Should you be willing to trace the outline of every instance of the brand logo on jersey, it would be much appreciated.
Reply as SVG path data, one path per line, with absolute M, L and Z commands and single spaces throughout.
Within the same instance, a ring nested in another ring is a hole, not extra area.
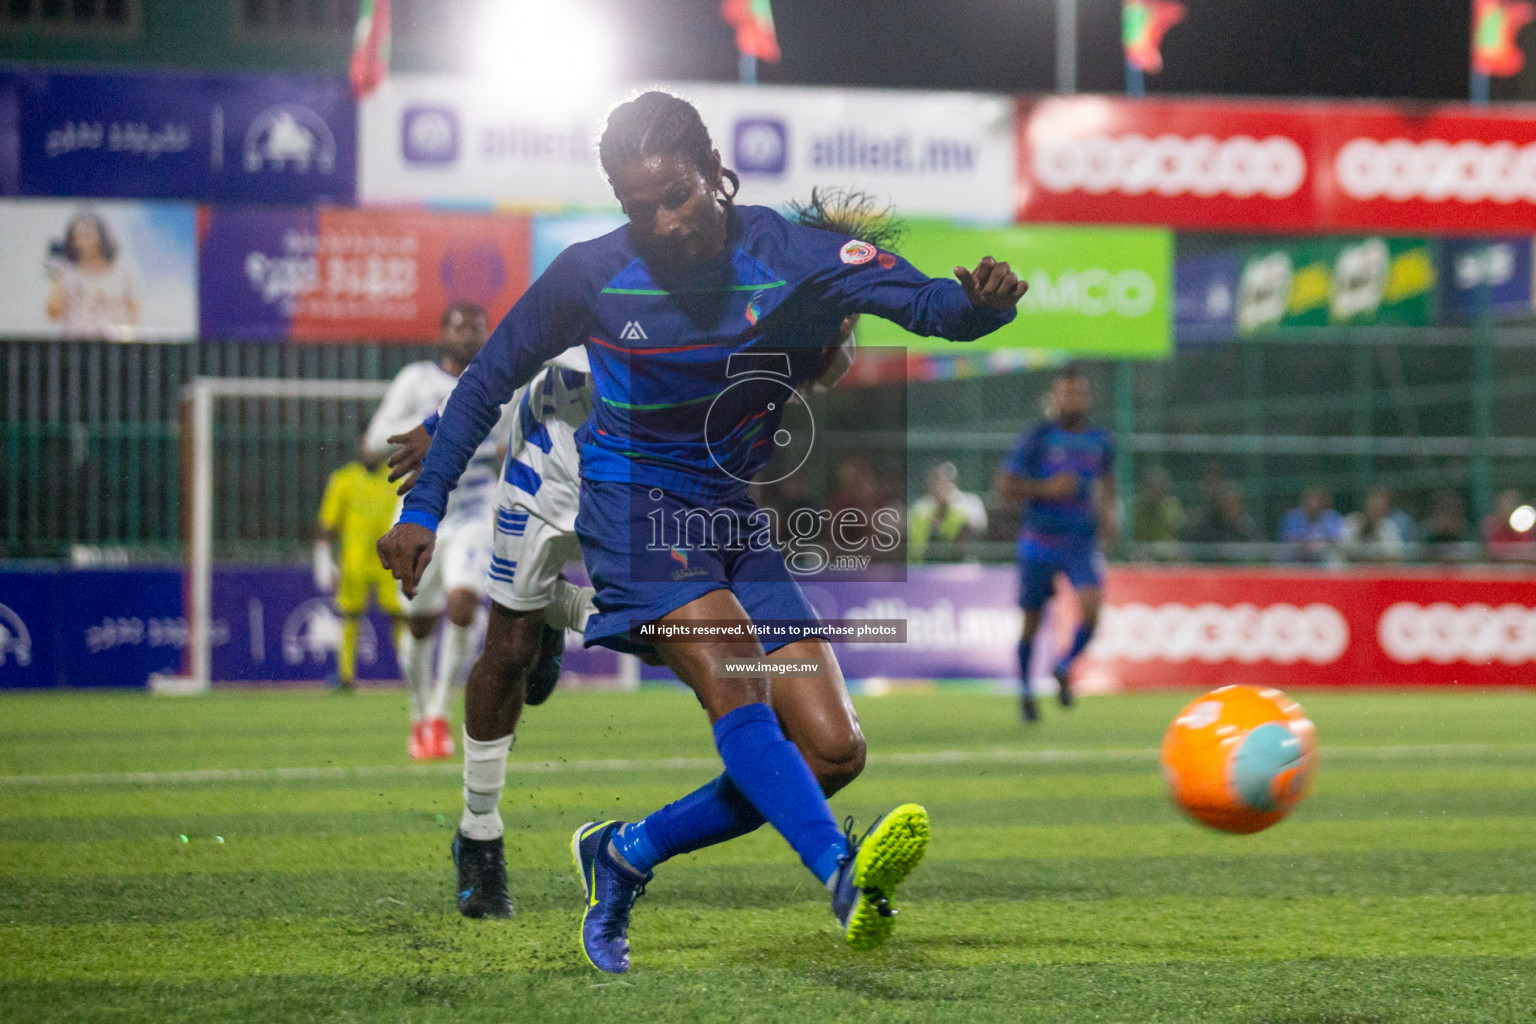
M 896 258 L 893 254 L 885 252 L 880 252 L 877 257 L 877 261 L 884 269 L 893 269 L 896 264 Z
M 15 664 L 22 667 L 30 665 L 32 658 L 32 642 L 29 631 L 17 613 L 7 606 L 0 604 L 0 667 L 7 663 L 8 658 L 13 659 Z
M 849 240 L 840 251 L 840 258 L 843 263 L 851 265 L 863 265 L 876 257 L 878 250 L 868 243 L 857 240 Z
M 763 297 L 763 292 L 758 292 L 753 294 L 746 307 L 745 312 L 745 317 L 750 324 L 755 326 L 758 322 L 761 312 L 761 301 Z
M 628 321 L 620 335 L 621 340 L 648 340 L 648 336 L 638 321 Z

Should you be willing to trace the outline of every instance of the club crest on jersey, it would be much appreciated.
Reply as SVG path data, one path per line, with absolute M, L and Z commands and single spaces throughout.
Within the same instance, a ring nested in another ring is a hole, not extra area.
M 638 321 L 628 321 L 620 335 L 621 340 L 648 340 L 648 336 Z
M 868 243 L 857 240 L 849 240 L 840 251 L 840 258 L 843 263 L 851 265 L 863 265 L 876 257 L 878 250 Z

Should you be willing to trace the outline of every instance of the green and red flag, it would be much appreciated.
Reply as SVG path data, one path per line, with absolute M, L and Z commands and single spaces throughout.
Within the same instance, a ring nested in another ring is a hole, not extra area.
M 354 46 L 349 65 L 349 79 L 355 99 L 361 99 L 379 85 L 388 74 L 391 48 L 391 0 L 362 0 L 354 37 Z
M 1474 73 L 1497 77 L 1511 76 L 1521 72 L 1525 57 L 1516 42 L 1516 35 L 1523 26 L 1536 18 L 1536 6 L 1524 0 L 1473 0 L 1472 69 Z
M 1185 5 L 1171 0 L 1123 0 L 1123 43 L 1127 63 L 1146 73 L 1159 73 L 1163 66 L 1160 50 L 1162 38 L 1171 27 L 1183 20 L 1186 14 Z
M 770 63 L 777 63 L 781 57 L 774 26 L 770 0 L 722 0 L 721 9 L 722 19 L 736 31 L 736 47 L 740 53 Z

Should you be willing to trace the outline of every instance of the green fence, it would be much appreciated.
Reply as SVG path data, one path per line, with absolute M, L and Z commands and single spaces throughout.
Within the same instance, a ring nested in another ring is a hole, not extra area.
M 1168 473 L 1174 494 L 1190 511 L 1202 501 L 1200 478 L 1217 466 L 1242 493 L 1265 538 L 1273 539 L 1281 515 L 1307 486 L 1330 488 L 1340 512 L 1358 510 L 1371 486 L 1391 486 L 1403 511 L 1421 521 L 1435 492 L 1449 489 L 1466 509 L 1470 535 L 1497 491 L 1536 492 L 1536 328 L 1410 329 L 1362 328 L 1270 334 L 1235 343 L 1183 349 L 1166 362 L 1091 365 L 1099 420 L 1119 434 L 1122 494 L 1132 494 L 1157 469 Z M 81 547 L 112 549 L 129 557 L 178 557 L 182 533 L 178 406 L 182 385 L 196 375 L 386 380 L 408 361 L 433 356 L 432 347 L 366 344 L 341 346 L 199 344 L 184 346 L 0 342 L 6 472 L 0 490 L 0 557 L 64 558 Z M 218 557 L 294 557 L 307 546 L 325 474 L 348 459 L 371 405 L 354 401 L 237 400 L 221 402 L 216 416 L 215 553 Z M 832 414 L 855 425 L 875 407 L 904 409 L 906 480 L 889 482 L 916 498 L 930 464 L 953 461 L 964 489 L 986 494 L 995 468 L 1022 427 L 1037 418 L 1048 370 L 835 391 Z M 1006 558 L 1009 515 L 997 509 L 993 547 L 974 552 Z M 833 487 L 836 466 L 818 464 L 815 488 Z
M 130 557 L 173 558 L 180 556 L 183 531 L 180 401 L 183 385 L 194 376 L 257 376 L 314 379 L 389 379 L 408 361 L 434 356 L 436 347 L 368 344 L 343 346 L 243 345 L 219 344 L 172 345 L 0 342 L 0 393 L 3 397 L 5 471 L 0 510 L 0 558 L 58 558 L 102 548 Z M 329 471 L 349 459 L 372 406 L 354 401 L 230 400 L 216 409 L 215 537 L 221 557 L 284 556 L 310 540 L 321 488 Z

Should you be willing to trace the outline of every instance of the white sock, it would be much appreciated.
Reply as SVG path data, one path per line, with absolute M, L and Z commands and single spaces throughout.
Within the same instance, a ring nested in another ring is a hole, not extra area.
M 456 626 L 450 622 L 446 624 L 446 628 L 438 654 L 436 678 L 427 707 L 427 718 L 432 719 L 445 717 L 447 705 L 453 682 L 457 678 L 469 655 L 471 640 L 472 626 Z
M 555 629 L 575 631 L 584 634 L 588 618 L 596 611 L 593 601 L 595 590 L 591 587 L 578 587 L 559 576 L 552 587 L 550 602 L 545 611 L 545 623 Z
M 468 838 L 480 841 L 490 840 L 500 837 L 504 830 L 497 806 L 505 784 L 507 759 L 515 738 L 514 733 L 488 742 L 472 739 L 465 728 L 462 735 L 464 759 L 464 785 L 463 792 L 465 807 L 458 830 Z
M 411 718 L 413 724 L 423 721 L 427 716 L 431 684 L 430 672 L 431 638 L 418 639 L 406 628 L 398 643 L 397 656 L 402 677 L 410 698 Z

